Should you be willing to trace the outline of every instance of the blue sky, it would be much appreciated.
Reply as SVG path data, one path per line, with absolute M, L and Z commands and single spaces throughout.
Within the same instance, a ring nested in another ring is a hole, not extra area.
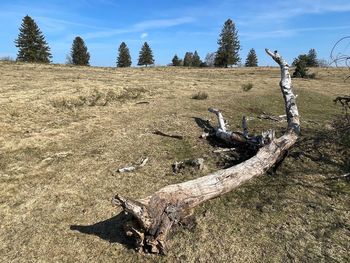
M 144 41 L 149 43 L 154 53 L 156 64 L 161 65 L 169 64 L 175 53 L 183 58 L 185 52 L 197 50 L 203 60 L 207 52 L 215 52 L 217 48 L 217 40 L 223 24 L 230 17 L 235 23 L 238 30 L 242 48 L 240 53 L 243 63 L 250 48 L 254 48 L 257 53 L 260 65 L 273 65 L 269 57 L 264 54 L 264 47 L 278 50 L 289 61 L 301 53 L 307 53 L 310 48 L 316 48 L 319 57 L 327 59 L 334 43 L 342 37 L 350 35 L 350 0 L 315 0 L 269 1 L 247 0 L 243 1 L 227 0 L 206 0 L 148 1 L 88 0 L 74 0 L 70 1 L 50 0 L 0 0 L 0 57 L 8 56 L 16 57 L 17 50 L 14 44 L 23 17 L 28 14 L 37 22 L 51 48 L 54 63 L 64 63 L 71 47 L 72 42 L 75 36 L 81 36 L 85 41 L 91 56 L 90 64 L 96 66 L 115 66 L 118 47 L 122 41 L 126 42 L 131 52 L 133 65 L 137 64 L 138 53 Z

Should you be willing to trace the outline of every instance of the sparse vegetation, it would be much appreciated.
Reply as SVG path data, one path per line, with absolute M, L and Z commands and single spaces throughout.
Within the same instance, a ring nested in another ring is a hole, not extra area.
M 101 91 L 97 89 L 93 89 L 90 93 L 86 95 L 72 96 L 68 96 L 66 97 L 60 96 L 51 100 L 52 107 L 58 108 L 75 109 L 84 105 L 89 106 L 106 106 L 110 103 L 115 101 L 124 102 L 128 100 L 136 99 L 141 98 L 142 94 L 146 93 L 146 89 L 142 88 L 125 88 L 120 93 L 116 93 L 113 89 L 109 89 L 105 91 Z
M 207 67 L 214 67 L 215 65 L 215 57 L 216 55 L 213 51 L 212 53 L 208 53 L 205 58 L 205 63 Z
M 7 62 L 15 62 L 15 59 L 9 56 L 3 56 L 5 57 L 0 57 L 0 61 Z
M 249 82 L 249 83 L 242 84 L 242 90 L 246 92 L 252 89 L 253 87 L 253 83 Z
M 204 100 L 208 98 L 208 94 L 205 92 L 200 91 L 198 92 L 194 94 L 193 94 L 191 98 L 193 99 L 200 100 Z
M 303 130 L 302 136 L 278 169 L 244 184 L 232 192 L 204 204 L 194 211 L 198 224 L 190 231 L 181 229 L 169 239 L 169 253 L 163 257 L 139 254 L 132 250 L 132 243 L 121 227 L 126 217 L 118 215 L 120 210 L 111 205 L 110 198 L 116 193 L 142 198 L 166 185 L 181 182 L 213 172 L 237 162 L 234 153 L 213 154 L 219 142 L 197 139 L 203 131 L 202 120 L 212 117 L 207 111 L 208 106 L 219 106 L 234 131 L 241 122 L 241 116 L 248 114 L 254 117 L 264 111 L 274 115 L 283 114 L 277 68 L 189 69 L 180 67 L 118 70 L 111 68 L 78 67 L 0 62 L 1 103 L 0 112 L 0 189 L 1 193 L 0 216 L 3 220 L 0 230 L 0 247 L 2 262 L 25 261 L 59 262 L 64 261 L 84 262 L 94 260 L 105 262 L 225 262 L 346 262 L 348 258 L 349 224 L 349 182 L 343 175 L 350 172 L 349 153 L 349 136 L 333 125 L 334 115 L 341 113 L 341 109 L 335 106 L 333 100 L 338 94 L 348 94 L 349 85 L 343 81 L 349 69 L 319 68 L 317 80 L 294 79 Z M 197 174 L 186 172 L 172 176 L 171 165 L 174 161 L 205 157 L 205 170 Z M 140 158 L 140 153 L 146 153 L 150 160 L 148 165 L 133 174 L 113 175 L 112 171 Z M 254 133 L 273 128 L 278 134 L 284 131 L 285 123 L 254 119 L 248 122 L 249 130 Z M 73 98 L 85 103 L 74 110 L 67 110 L 66 106 L 52 107 L 53 98 Z M 190 83 L 199 83 L 198 89 L 211 95 L 204 102 L 189 99 L 195 91 Z M 157 128 L 167 133 L 185 135 L 183 141 L 151 134 Z M 259 87 L 248 94 L 241 91 L 243 83 L 254 83 L 259 79 Z M 102 107 L 105 96 L 115 98 Z M 135 104 L 139 99 L 146 100 L 151 104 Z M 96 106 L 87 106 L 90 99 Z

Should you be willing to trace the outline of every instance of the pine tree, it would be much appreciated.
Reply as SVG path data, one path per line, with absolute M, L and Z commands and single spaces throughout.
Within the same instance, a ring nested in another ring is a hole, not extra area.
M 147 42 L 145 42 L 141 49 L 140 53 L 139 51 L 139 56 L 138 65 L 144 65 L 146 66 L 154 64 L 154 60 L 153 56 L 152 51 Z
M 301 61 L 302 62 L 305 64 L 306 67 L 308 64 L 309 59 L 308 55 L 304 54 L 299 55 L 296 59 L 295 57 L 294 61 L 293 59 L 292 66 L 296 67 L 299 62 L 299 65 Z
M 309 74 L 308 73 L 307 63 L 305 59 L 298 59 L 293 62 L 294 63 L 296 68 L 295 69 L 292 76 L 295 78 L 307 78 Z
M 180 66 L 181 65 L 181 61 L 176 54 L 175 54 L 172 60 L 172 65 L 175 66 Z
M 295 58 L 292 64 L 292 66 L 296 66 L 297 63 L 301 61 L 303 61 L 307 67 L 319 67 L 319 61 L 317 58 L 317 54 L 315 49 L 310 49 L 308 53 L 309 54 L 302 54 Z
M 187 67 L 191 67 L 192 66 L 193 58 L 193 53 L 191 52 L 186 52 L 184 58 L 183 62 L 183 66 Z
M 239 53 L 240 47 L 240 43 L 238 37 L 238 32 L 236 29 L 234 22 L 229 18 L 225 23 L 221 32 L 220 37 L 217 43 L 218 43 L 219 47 L 216 53 L 215 66 L 222 67 L 227 67 L 228 65 L 232 65 L 237 64 L 240 60 Z
M 200 67 L 202 62 L 197 52 L 198 51 L 195 51 L 192 58 L 192 66 L 195 67 Z
M 78 36 L 74 39 L 72 46 L 71 53 L 72 63 L 75 65 L 89 66 L 90 55 L 84 42 L 82 38 Z
M 317 57 L 317 54 L 315 49 L 310 49 L 307 56 L 308 56 L 307 66 L 312 67 L 318 67 L 319 65 Z
M 127 46 L 123 41 L 120 45 L 118 50 L 119 54 L 117 60 L 117 67 L 130 67 L 132 63 L 131 60 L 131 58 L 128 47 Z
M 258 62 L 256 53 L 254 49 L 252 48 L 249 52 L 246 59 L 245 66 L 248 67 L 256 67 L 258 66 Z
M 34 20 L 29 16 L 27 15 L 23 18 L 21 26 L 19 30 L 20 32 L 17 39 L 15 41 L 16 46 L 19 50 L 17 56 L 17 61 L 29 62 L 50 63 L 52 56 L 50 52 L 50 49 L 42 33 Z

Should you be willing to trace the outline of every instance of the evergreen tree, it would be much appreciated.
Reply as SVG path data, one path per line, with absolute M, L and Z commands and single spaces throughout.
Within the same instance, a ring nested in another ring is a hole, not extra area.
M 78 36 L 74 39 L 72 46 L 71 53 L 72 63 L 75 65 L 79 65 L 88 66 L 89 64 L 90 55 L 84 42 L 82 38 Z
M 145 42 L 141 49 L 140 53 L 139 51 L 139 56 L 138 65 L 144 65 L 146 66 L 154 64 L 154 60 L 153 56 L 152 51 L 147 42 Z
M 298 59 L 293 62 L 294 63 L 295 61 L 295 71 L 294 71 L 292 76 L 296 78 L 306 78 L 308 77 L 308 73 L 307 62 L 305 59 Z
M 307 66 L 309 62 L 308 62 L 309 60 L 308 55 L 304 54 L 299 55 L 297 58 L 295 58 L 292 64 L 292 66 L 296 67 L 299 62 L 299 65 L 302 61 L 305 65 L 306 66 Z
M 118 50 L 119 54 L 117 60 L 117 67 L 130 67 L 132 63 L 131 60 L 131 58 L 128 47 L 127 46 L 123 41 L 120 45 Z
M 197 52 L 198 51 L 195 51 L 192 58 L 192 66 L 195 67 L 200 67 L 200 66 L 202 62 Z
M 254 49 L 252 48 L 249 52 L 246 59 L 245 66 L 248 67 L 256 67 L 258 66 L 258 62 L 256 53 Z
M 295 65 L 295 70 L 293 73 L 292 77 L 299 78 L 308 78 L 313 79 L 317 76 L 316 75 L 315 73 L 310 73 L 308 72 L 307 63 L 309 61 L 304 58 L 308 56 L 306 55 L 300 55 L 302 56 L 298 56 L 302 59 L 297 59 L 293 62 Z
M 23 18 L 21 26 L 19 30 L 20 32 L 17 39 L 15 41 L 16 46 L 19 50 L 17 56 L 17 61 L 30 62 L 50 63 L 52 56 L 50 52 L 50 49 L 42 33 L 37 25 L 33 19 L 27 15 Z
M 217 43 L 218 43 L 219 47 L 216 53 L 215 66 L 222 67 L 226 67 L 230 65 L 236 64 L 240 62 L 239 52 L 240 48 L 240 43 L 238 37 L 238 32 L 236 29 L 234 22 L 229 18 L 225 23 L 221 32 L 220 37 Z
M 307 66 L 312 67 L 318 67 L 319 65 L 317 57 L 317 54 L 315 49 L 310 49 L 307 56 L 308 56 Z
M 183 62 L 183 66 L 187 67 L 191 67 L 192 66 L 193 58 L 193 53 L 191 52 L 186 52 L 184 58 Z
M 181 61 L 176 54 L 175 54 L 172 60 L 172 65 L 175 66 L 181 66 Z
M 309 54 L 302 54 L 297 57 L 299 58 L 295 58 L 292 64 L 292 66 L 296 66 L 297 63 L 301 61 L 303 61 L 307 67 L 319 67 L 319 62 L 317 58 L 317 54 L 315 49 L 310 49 L 308 53 Z

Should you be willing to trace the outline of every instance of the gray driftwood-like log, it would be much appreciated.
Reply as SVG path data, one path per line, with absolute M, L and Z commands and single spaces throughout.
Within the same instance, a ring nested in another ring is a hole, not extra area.
M 172 227 L 177 224 L 185 224 L 195 207 L 210 199 L 220 196 L 231 191 L 238 186 L 256 176 L 262 175 L 283 157 L 285 153 L 296 141 L 300 132 L 299 116 L 294 94 L 292 90 L 288 64 L 282 58 L 276 51 L 272 52 L 266 49 L 267 54 L 271 56 L 279 65 L 281 70 L 281 78 L 280 85 L 284 100 L 288 124 L 287 129 L 284 135 L 278 138 L 273 138 L 271 142 L 260 148 L 255 156 L 235 166 L 189 181 L 164 187 L 153 194 L 143 199 L 136 201 L 118 195 L 113 199 L 113 203 L 121 205 L 125 212 L 130 213 L 133 217 L 135 222 L 129 225 L 128 235 L 132 235 L 136 238 L 139 249 L 151 253 L 158 253 L 162 254 L 166 253 L 166 242 L 167 236 Z M 224 120 L 220 121 L 220 114 L 218 114 L 220 124 L 222 129 L 221 134 L 226 132 Z
M 243 132 L 236 132 L 228 131 L 226 127 L 226 123 L 221 112 L 217 109 L 209 108 L 208 111 L 213 113 L 217 115 L 218 123 L 218 127 L 214 128 L 213 133 L 208 136 L 213 135 L 218 138 L 230 144 L 238 144 L 249 146 L 252 148 L 259 148 L 265 145 L 270 143 L 273 139 L 275 135 L 275 131 L 271 130 L 264 132 L 260 135 L 255 136 L 249 136 L 247 122 L 245 115 L 242 119 L 242 124 Z

